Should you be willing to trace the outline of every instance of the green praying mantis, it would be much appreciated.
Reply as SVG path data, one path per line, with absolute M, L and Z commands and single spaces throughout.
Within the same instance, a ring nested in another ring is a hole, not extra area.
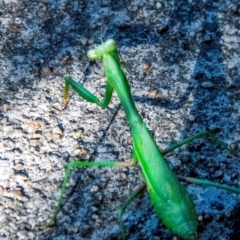
M 54 214 L 49 224 L 52 224 L 60 210 L 66 186 L 71 169 L 85 167 L 128 167 L 132 166 L 138 162 L 141 167 L 144 184 L 131 194 L 127 200 L 118 211 L 118 218 L 123 239 L 126 239 L 122 218 L 126 208 L 133 200 L 141 192 L 147 187 L 153 205 L 159 217 L 168 229 L 178 236 L 184 239 L 193 240 L 197 240 L 197 225 L 198 227 L 197 215 L 194 204 L 190 196 L 178 179 L 199 184 L 216 187 L 228 190 L 236 193 L 240 193 L 240 189 L 235 187 L 220 184 L 205 180 L 185 177 L 177 177 L 171 169 L 165 159 L 164 155 L 196 139 L 204 137 L 208 137 L 227 149 L 234 154 L 233 150 L 219 140 L 209 131 L 203 131 L 176 144 L 164 150 L 160 150 L 138 112 L 132 99 L 129 84 L 121 67 L 115 41 L 111 39 L 88 51 L 88 57 L 93 60 L 102 59 L 106 78 L 106 91 L 103 100 L 99 99 L 82 85 L 76 82 L 70 77 L 65 77 L 64 104 L 66 109 L 69 101 L 69 92 L 70 86 L 85 100 L 104 108 L 109 105 L 113 91 L 116 91 L 121 103 L 129 124 L 132 136 L 133 150 L 131 162 L 118 162 L 114 161 L 90 162 L 73 161 L 67 165 L 59 199 Z

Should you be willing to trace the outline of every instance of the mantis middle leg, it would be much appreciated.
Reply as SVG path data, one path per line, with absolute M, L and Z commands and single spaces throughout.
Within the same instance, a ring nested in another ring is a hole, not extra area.
M 54 214 L 50 221 L 47 225 L 53 225 L 54 223 L 55 218 L 59 212 L 61 207 L 62 202 L 66 187 L 69 177 L 71 169 L 77 168 L 88 167 L 129 167 L 136 163 L 134 161 L 130 162 L 120 162 L 112 161 L 94 162 L 89 162 L 73 161 L 68 164 L 66 169 L 64 178 L 63 183 L 61 189 L 60 196 L 58 200 L 57 206 L 55 209 Z

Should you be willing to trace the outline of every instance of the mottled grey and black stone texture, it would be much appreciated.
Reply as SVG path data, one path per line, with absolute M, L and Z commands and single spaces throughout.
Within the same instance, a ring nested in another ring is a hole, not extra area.
M 193 134 L 208 128 L 214 131 L 217 137 L 237 150 L 240 142 L 240 5 L 238 0 L 171 0 L 165 1 L 141 0 L 0 0 L 0 204 L 0 239 L 109 240 L 118 240 L 121 236 L 116 212 L 132 191 L 142 184 L 142 179 L 139 167 L 111 169 L 107 168 L 85 168 L 72 171 L 64 199 L 64 203 L 53 227 L 40 230 L 35 225 L 46 223 L 52 215 L 58 199 L 66 165 L 72 160 L 93 161 L 109 160 L 130 161 L 132 149 L 130 131 L 123 111 L 115 93 L 110 105 L 106 109 L 102 109 L 79 98 L 76 93 L 71 92 L 68 108 L 62 111 L 62 101 L 65 76 L 71 76 L 99 97 L 103 96 L 105 87 L 104 72 L 100 61 L 92 62 L 86 56 L 87 51 L 103 41 L 111 38 L 115 39 L 137 108 L 153 135 L 159 147 L 163 149 Z M 223 149 L 208 139 L 199 139 L 169 154 L 166 158 L 174 172 L 179 175 L 201 178 L 232 185 L 240 186 L 240 158 L 231 156 L 228 151 Z M 238 195 L 210 187 L 205 187 L 183 183 L 194 201 L 198 215 L 199 227 L 198 232 L 199 240 L 230 240 L 239 238 L 240 199 Z M 165 228 L 152 207 L 148 194 L 144 191 L 127 209 L 123 217 L 127 235 L 130 240 L 171 240 L 178 238 Z

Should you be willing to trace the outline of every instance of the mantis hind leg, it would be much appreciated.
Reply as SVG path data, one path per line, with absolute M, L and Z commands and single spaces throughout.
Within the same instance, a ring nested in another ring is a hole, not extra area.
M 204 131 L 183 140 L 177 143 L 162 151 L 162 152 L 164 155 L 188 143 L 193 141 L 193 140 L 205 137 L 208 137 L 219 145 L 223 148 L 229 151 L 232 155 L 237 156 L 238 156 L 238 154 L 226 144 L 218 139 L 214 134 L 208 131 Z M 178 176 L 179 180 L 186 181 L 186 182 L 198 184 L 206 186 L 210 186 L 222 189 L 238 194 L 240 194 L 240 188 L 235 187 L 224 184 L 217 183 L 207 180 L 206 180 L 195 178 L 180 176 Z
M 201 185 L 214 187 L 222 189 L 238 194 L 240 194 L 240 188 L 234 187 L 236 186 L 231 186 L 224 184 L 222 184 L 214 182 L 207 180 L 206 180 L 195 178 L 188 177 L 178 176 L 178 179 L 181 180 L 191 183 L 199 184 Z
M 139 194 L 145 190 L 146 186 L 146 184 L 143 185 L 139 187 L 132 193 L 130 195 L 128 198 L 122 205 L 119 209 L 118 212 L 118 220 L 119 222 L 122 235 L 122 239 L 125 240 L 126 238 L 124 227 L 122 219 L 122 217 L 125 211 L 129 204 L 131 204 L 131 203 L 135 198 L 139 196 Z
M 140 193 L 141 193 L 145 190 L 147 186 L 146 183 L 144 183 L 144 184 L 140 186 L 133 192 L 130 195 L 127 199 L 121 206 L 118 210 L 118 221 L 119 223 L 122 236 L 122 239 L 125 240 L 126 238 L 125 229 L 124 231 L 124 226 L 123 222 L 122 217 L 125 212 L 126 208 L 132 203 L 134 199 L 138 197 Z M 133 148 L 132 155 L 132 164 L 135 164 L 138 160 L 136 153 Z M 143 174 L 142 175 L 143 181 L 145 182 L 145 178 Z

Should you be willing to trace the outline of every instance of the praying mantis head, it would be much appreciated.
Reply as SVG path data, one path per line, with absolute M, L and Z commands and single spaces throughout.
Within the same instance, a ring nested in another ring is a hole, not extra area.
M 116 42 L 112 39 L 110 39 L 100 45 L 95 47 L 95 49 L 93 49 L 89 50 L 87 54 L 89 58 L 93 60 L 102 58 L 104 54 L 107 54 L 115 50 L 116 48 Z

